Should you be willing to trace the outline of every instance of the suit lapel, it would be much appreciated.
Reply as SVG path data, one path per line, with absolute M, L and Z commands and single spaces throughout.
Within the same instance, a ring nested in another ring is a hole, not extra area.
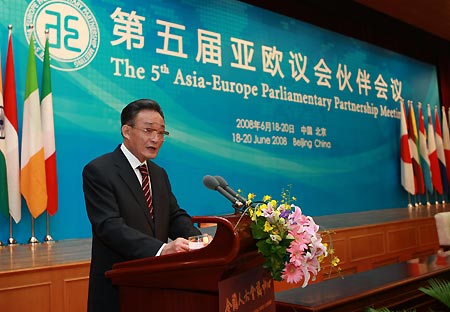
M 140 184 L 133 169 L 128 161 L 125 156 L 120 149 L 119 146 L 114 152 L 114 156 L 115 164 L 118 168 L 118 173 L 121 178 L 126 186 L 128 188 L 138 204 L 140 210 L 144 213 L 147 220 L 151 228 L 153 233 L 155 232 L 154 227 L 154 223 L 150 215 L 146 200 Z

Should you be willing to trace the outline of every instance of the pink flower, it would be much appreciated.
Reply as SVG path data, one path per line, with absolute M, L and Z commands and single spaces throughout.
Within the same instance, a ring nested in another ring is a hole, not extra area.
M 294 208 L 294 211 L 289 215 L 289 219 L 291 223 L 291 224 L 295 225 L 296 224 L 302 225 L 309 224 L 309 218 L 304 215 L 303 215 L 301 210 L 300 207 L 293 205 L 291 205 L 291 208 Z
M 282 275 L 282 279 L 287 281 L 289 283 L 299 283 L 303 276 L 303 271 L 297 268 L 295 265 L 291 263 L 287 263 L 284 268 L 283 271 Z
M 294 210 L 289 217 L 289 219 L 294 220 L 301 220 L 303 216 L 302 212 L 299 206 L 291 205 L 292 208 L 294 208 Z
M 310 272 L 314 274 L 315 276 L 317 273 L 317 269 L 313 266 L 309 264 L 307 265 L 306 265 L 301 268 L 303 273 L 304 279 L 304 281 L 302 285 L 302 288 L 306 287 L 308 285 L 310 278 L 311 277 Z
M 295 240 L 291 242 L 291 243 L 287 250 L 290 254 L 290 262 L 296 265 L 296 266 L 300 266 L 306 250 L 308 246 L 305 242 L 306 241 L 298 240 L 300 241 Z
M 262 210 L 262 215 L 267 218 L 273 218 L 274 212 L 274 210 L 271 204 L 269 203 L 267 206 L 267 208 Z
M 264 246 L 281 244 L 286 247 L 285 239 L 289 241 L 289 245 L 285 250 L 289 259 L 285 262 L 283 267 L 273 266 L 267 261 L 272 274 L 279 281 L 281 269 L 281 279 L 290 283 L 303 283 L 302 287 L 306 287 L 311 278 L 315 278 L 320 270 L 320 262 L 325 254 L 327 256 L 327 249 L 322 243 L 321 235 L 318 233 L 319 227 L 312 218 L 303 214 L 301 208 L 292 204 L 288 204 L 284 197 L 284 201 L 278 206 L 276 200 L 270 200 L 254 209 L 252 219 L 255 223 L 255 227 L 270 234 L 270 239 L 263 238 Z M 266 256 L 267 257 L 272 257 L 278 261 L 283 261 L 284 255 L 275 254 Z M 262 222 L 255 222 L 259 220 Z
M 325 245 L 323 245 L 322 241 L 322 237 L 318 234 L 316 232 L 316 235 L 311 236 L 311 240 L 310 247 L 311 252 L 316 256 L 325 255 L 326 257 L 327 253 Z
M 306 217 L 307 219 L 307 221 L 305 223 L 305 229 L 308 233 L 312 235 L 318 232 L 319 228 L 319 226 L 315 224 L 314 220 L 310 217 Z

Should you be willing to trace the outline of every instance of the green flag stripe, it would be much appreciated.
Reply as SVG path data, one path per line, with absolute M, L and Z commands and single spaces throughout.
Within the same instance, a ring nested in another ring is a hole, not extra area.
M 4 155 L 2 151 L 0 151 L 0 212 L 7 216 L 9 215 L 8 192 L 7 183 L 6 164 L 6 160 Z
M 49 44 L 48 39 L 47 38 L 45 45 L 44 59 L 43 70 L 43 75 L 41 89 L 42 87 L 41 94 L 41 100 L 43 99 L 52 92 L 51 90 L 51 86 L 50 65 Z
M 30 43 L 28 57 L 28 65 L 26 78 L 25 93 L 25 99 L 28 99 L 32 92 L 33 92 L 38 89 L 37 75 L 36 70 L 36 62 L 34 52 L 34 40 L 32 34 L 30 38 Z

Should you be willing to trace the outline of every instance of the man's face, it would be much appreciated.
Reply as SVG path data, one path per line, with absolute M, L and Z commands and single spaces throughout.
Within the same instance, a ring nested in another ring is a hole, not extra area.
M 139 159 L 142 163 L 148 159 L 152 159 L 156 157 L 164 141 L 165 121 L 158 112 L 150 110 L 141 110 L 136 116 L 133 126 L 127 125 L 122 125 L 122 131 L 124 138 L 124 143 L 131 153 Z

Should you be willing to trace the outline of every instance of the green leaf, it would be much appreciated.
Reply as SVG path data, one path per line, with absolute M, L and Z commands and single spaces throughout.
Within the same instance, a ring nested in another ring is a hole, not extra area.
M 278 245 L 278 247 L 277 245 L 275 249 L 274 247 L 274 253 L 276 253 L 280 258 L 284 259 L 286 254 L 286 247 Z
M 257 246 L 259 251 L 266 257 L 271 255 L 271 245 L 268 245 L 265 240 L 261 240 L 256 243 L 256 247 Z
M 267 232 L 264 232 L 263 228 L 260 227 L 254 223 L 251 224 L 251 229 L 253 238 L 257 240 L 265 239 L 270 236 L 269 235 Z
M 420 287 L 419 290 L 441 302 L 445 305 L 450 308 L 450 281 L 435 279 L 431 279 L 427 282 L 429 282 L 430 288 L 428 288 Z
M 280 245 L 285 247 L 289 247 L 290 243 L 294 240 L 293 239 L 289 239 L 285 238 L 281 241 Z

